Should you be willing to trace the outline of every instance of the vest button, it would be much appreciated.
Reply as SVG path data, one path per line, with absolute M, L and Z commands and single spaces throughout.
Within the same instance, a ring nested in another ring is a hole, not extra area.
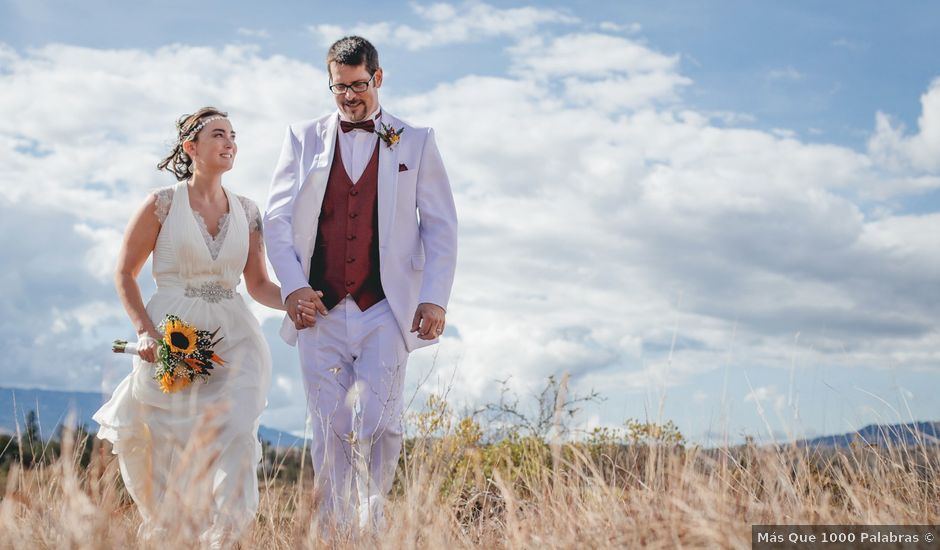
M 355 284 L 354 281 L 347 281 L 346 284 L 346 286 L 353 286 Z
M 353 263 L 355 260 L 356 259 L 351 257 L 346 259 L 347 263 Z
M 355 219 L 358 215 L 357 213 L 353 212 L 354 213 L 350 213 L 349 216 L 351 219 Z
M 358 194 L 358 190 L 356 189 L 354 189 L 350 191 L 350 195 L 355 196 L 359 195 Z
M 346 237 L 348 238 L 347 239 L 351 241 L 356 239 L 356 235 L 350 235 Z

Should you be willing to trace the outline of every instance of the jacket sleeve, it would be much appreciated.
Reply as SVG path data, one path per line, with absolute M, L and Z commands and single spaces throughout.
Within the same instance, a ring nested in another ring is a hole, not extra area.
M 269 259 L 281 286 L 281 297 L 285 302 L 288 295 L 300 288 L 309 286 L 300 261 L 294 246 L 292 220 L 295 199 L 300 187 L 302 174 L 301 157 L 301 145 L 289 126 L 273 176 L 264 221 L 264 239 Z
M 457 216 L 453 195 L 440 153 L 436 144 L 433 129 L 429 129 L 423 150 L 417 177 L 416 199 L 419 218 L 419 233 L 426 256 L 422 285 L 419 294 L 419 303 L 432 303 L 440 306 L 446 310 L 452 288 L 456 266 L 457 248 Z

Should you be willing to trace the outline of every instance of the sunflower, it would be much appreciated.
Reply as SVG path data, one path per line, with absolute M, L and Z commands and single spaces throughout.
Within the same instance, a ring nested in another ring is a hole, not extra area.
M 164 340 L 169 346 L 171 351 L 187 354 L 191 353 L 196 350 L 197 340 L 197 334 L 195 328 L 177 319 L 167 320 L 164 331 Z
M 174 378 L 170 373 L 165 373 L 160 379 L 160 385 L 163 393 L 173 393 L 182 390 L 190 384 L 190 380 L 186 376 Z

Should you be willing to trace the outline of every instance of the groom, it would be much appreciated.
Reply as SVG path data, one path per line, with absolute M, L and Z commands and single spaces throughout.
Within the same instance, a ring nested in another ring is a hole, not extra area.
M 298 345 L 313 430 L 312 452 L 320 520 L 343 527 L 357 520 L 361 527 L 377 526 L 382 519 L 383 502 L 391 487 L 401 448 L 402 385 L 409 351 L 437 342 L 444 329 L 446 309 L 454 276 L 457 246 L 456 208 L 446 173 L 431 128 L 411 126 L 380 107 L 378 92 L 384 80 L 376 49 L 362 37 L 350 36 L 333 43 L 326 56 L 331 87 L 338 110 L 319 118 L 290 125 L 273 178 L 263 229 L 269 258 L 279 280 L 288 313 L 280 334 L 290 345 Z

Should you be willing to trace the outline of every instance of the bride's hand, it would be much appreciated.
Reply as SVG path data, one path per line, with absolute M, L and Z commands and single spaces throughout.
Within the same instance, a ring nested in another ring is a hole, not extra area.
M 327 311 L 321 300 L 323 293 L 322 291 L 316 291 L 309 287 L 304 287 L 293 292 L 288 296 L 285 304 L 287 309 L 288 314 L 294 323 L 297 330 L 301 330 L 315 325 L 317 314 L 326 315 Z
M 327 311 L 321 300 L 322 292 L 317 291 L 317 297 L 315 301 L 299 300 L 297 306 L 297 319 L 302 324 L 302 328 L 307 328 L 315 325 L 318 315 L 326 315 Z
M 157 346 L 157 340 L 160 335 L 154 335 L 147 332 L 138 334 L 138 354 L 142 360 L 151 363 L 156 362 Z

